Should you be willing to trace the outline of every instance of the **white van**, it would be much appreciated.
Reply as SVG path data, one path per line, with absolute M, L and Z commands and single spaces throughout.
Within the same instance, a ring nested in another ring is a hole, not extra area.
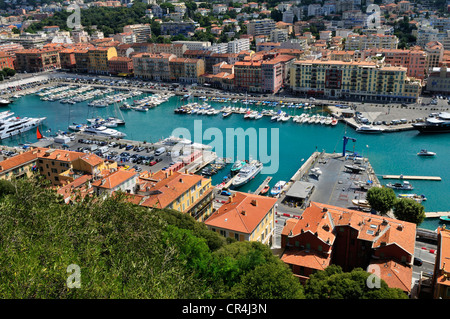
M 109 147 L 107 146 L 103 146 L 99 148 L 99 152 L 100 151 L 103 153 L 107 153 L 109 151 Z
M 158 148 L 155 152 L 155 156 L 158 156 L 166 152 L 166 148 L 165 147 L 162 147 Z

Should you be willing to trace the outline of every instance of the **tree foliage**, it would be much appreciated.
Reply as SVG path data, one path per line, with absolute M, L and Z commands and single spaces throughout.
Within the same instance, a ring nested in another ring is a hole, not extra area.
M 396 196 L 394 191 L 390 188 L 384 187 L 373 187 L 368 190 L 366 198 L 369 203 L 371 207 L 382 214 L 386 214 L 390 209 L 392 209 L 394 204 L 396 200 Z
M 307 299 L 407 299 L 407 296 L 400 289 L 394 288 L 389 288 L 386 283 L 380 279 L 380 288 L 370 288 L 367 284 L 367 279 L 370 275 L 369 273 L 360 268 L 356 268 L 349 272 L 343 272 L 340 266 L 332 265 L 323 270 L 311 275 L 305 286 L 305 295 Z
M 409 222 L 414 223 L 418 225 L 424 221 L 425 217 L 425 213 L 424 206 L 412 199 L 403 198 L 396 201 L 393 208 L 394 210 L 394 216 L 398 219 Z
M 225 238 L 209 230 L 190 216 L 171 210 L 150 210 L 127 202 L 120 193 L 105 199 L 86 197 L 70 205 L 65 204 L 44 179 L 34 178 L 0 183 L 2 194 L 0 198 L 0 267 L 1 271 L 0 298 L 42 298 L 46 299 L 87 298 L 159 298 L 169 299 L 242 297 L 246 295 L 258 298 L 279 298 L 301 296 L 301 287 L 292 273 L 280 260 L 273 255 L 268 247 L 260 243 L 238 242 L 229 243 Z M 68 265 L 77 264 L 81 271 L 81 288 L 67 288 Z M 237 287 L 247 286 L 251 283 L 272 288 L 268 291 L 264 290 L 241 292 Z M 257 274 L 265 274 L 269 272 L 278 275 L 257 278 Z

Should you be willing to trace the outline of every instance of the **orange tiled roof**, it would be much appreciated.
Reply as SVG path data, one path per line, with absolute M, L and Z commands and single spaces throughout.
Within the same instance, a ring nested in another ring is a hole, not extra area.
M 133 170 L 128 170 L 120 169 L 118 170 L 113 172 L 105 176 L 104 177 L 93 182 L 92 185 L 101 188 L 112 189 L 123 183 L 128 180 L 139 174 Z
M 280 259 L 285 263 L 293 265 L 297 265 L 312 269 L 323 270 L 329 266 L 331 261 L 328 255 L 324 255 L 324 254 L 313 251 L 306 252 L 305 250 L 294 249 L 292 250 L 286 250 Z
M 42 159 L 55 160 L 69 162 L 71 162 L 78 158 L 79 158 L 85 155 L 85 153 L 79 152 L 71 151 L 56 149 L 40 149 L 40 151 L 38 154 L 38 158 Z
M 6 171 L 14 168 L 19 167 L 32 161 L 37 159 L 37 152 L 32 150 L 28 151 L 6 159 L 0 162 L 0 174 Z
M 168 206 L 181 195 L 183 194 L 203 179 L 205 179 L 202 176 L 193 174 L 185 174 L 175 171 L 166 172 L 162 171 L 158 171 L 148 177 L 148 171 L 141 175 L 141 179 L 139 183 L 143 192 L 153 192 L 150 196 L 141 203 L 141 206 L 164 208 Z
M 205 221 L 205 224 L 209 226 L 236 231 L 242 233 L 251 234 L 257 226 L 275 204 L 278 199 L 258 195 L 236 192 L 234 196 L 230 197 L 231 201 L 224 204 Z
M 385 281 L 390 288 L 398 288 L 406 292 L 411 292 L 411 286 L 412 274 L 413 270 L 412 267 L 390 260 L 385 261 L 383 260 L 372 260 L 372 261 L 368 268 L 370 272 L 371 267 L 376 266 L 380 270 L 379 275 L 380 278 Z M 377 273 L 373 269 L 372 273 L 373 272 Z

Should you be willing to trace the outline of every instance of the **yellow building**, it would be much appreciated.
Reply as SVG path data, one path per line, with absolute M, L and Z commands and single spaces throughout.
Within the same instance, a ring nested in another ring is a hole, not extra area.
M 154 174 L 145 172 L 140 175 L 139 189 L 136 193 L 143 197 L 139 205 L 152 208 L 167 208 L 176 210 L 190 215 L 201 222 L 208 218 L 212 212 L 212 203 L 214 196 L 210 178 L 206 178 L 202 176 L 193 174 L 186 174 L 174 171 L 165 172 L 160 171 Z
M 6 159 L 0 162 L 0 179 L 9 180 L 15 178 L 26 177 L 30 177 L 33 173 L 33 172 L 37 171 L 36 166 L 37 158 L 39 149 L 33 149 Z
M 291 87 L 294 92 L 315 96 L 321 96 L 337 98 L 347 98 L 376 101 L 399 102 L 416 102 L 421 90 L 421 84 L 419 80 L 412 79 L 407 77 L 407 68 L 403 67 L 391 66 L 384 65 L 375 61 L 344 61 L 322 60 L 302 60 L 294 63 L 291 68 L 291 76 L 290 81 Z
M 82 154 L 81 156 L 73 160 L 70 164 L 70 168 L 64 171 L 59 174 L 59 181 L 64 184 L 65 182 L 70 183 L 79 177 L 87 174 L 93 177 L 100 175 L 105 170 L 117 169 L 117 163 L 109 160 L 105 160 L 94 154 Z
M 109 74 L 109 60 L 114 57 L 117 57 L 117 51 L 115 47 L 95 47 L 97 48 L 92 48 L 88 50 L 89 62 L 89 73 L 104 74 Z
M 258 241 L 264 244 L 271 244 L 274 230 L 275 215 L 274 206 L 278 199 L 269 197 L 239 192 L 237 192 L 230 196 L 228 202 L 225 203 L 206 220 L 205 224 L 210 230 L 218 232 L 223 236 L 233 238 L 239 241 Z

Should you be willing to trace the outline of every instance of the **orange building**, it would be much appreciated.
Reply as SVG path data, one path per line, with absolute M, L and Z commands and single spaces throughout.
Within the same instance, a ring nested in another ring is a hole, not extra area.
M 278 199 L 265 196 L 237 192 L 230 196 L 228 202 L 225 203 L 205 221 L 205 225 L 211 230 L 219 233 L 225 237 L 230 237 L 240 241 L 258 241 L 265 244 L 270 244 L 273 236 L 274 226 L 274 206 Z
M 292 219 L 288 220 L 282 232 L 281 245 L 285 250 L 281 258 L 284 262 L 290 266 L 296 276 L 304 283 L 314 272 L 325 269 L 329 264 L 337 264 L 345 271 L 350 271 L 354 268 L 359 267 L 372 270 L 378 270 L 377 274 L 391 287 L 400 289 L 410 294 L 412 279 L 412 270 L 416 233 L 416 225 L 408 222 L 319 203 L 312 202 L 299 219 Z M 394 274 L 396 278 L 391 278 Z
M 444 227 L 438 227 L 438 244 L 437 248 L 436 255 L 435 267 L 433 275 L 433 298 L 438 299 L 450 299 L 450 231 Z

